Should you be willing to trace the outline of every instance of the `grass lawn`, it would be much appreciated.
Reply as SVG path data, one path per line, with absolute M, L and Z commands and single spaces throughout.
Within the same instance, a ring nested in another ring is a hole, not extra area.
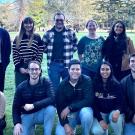
M 12 104 L 15 90 L 14 79 L 15 81 L 14 76 L 14 67 L 12 59 L 12 54 L 11 56 L 11 61 L 7 69 L 5 83 L 5 92 L 4 90 L 6 97 L 7 101 L 6 106 L 7 104 L 6 109 L 6 114 L 7 126 L 5 130 L 5 135 L 12 135 L 13 130 L 12 117 Z M 42 64 L 43 76 L 47 76 L 46 60 L 45 54 L 44 56 L 43 62 Z M 41 135 L 43 135 L 43 131 L 40 126 L 39 128 L 38 126 L 36 133 L 36 134 Z M 134 42 L 135 45 L 135 33 L 128 33 L 128 37 L 129 35 Z M 77 34 L 79 40 L 85 33 L 81 33 L 81 32 Z M 11 33 L 11 37 L 13 41 L 14 38 L 16 33 Z M 103 36 L 107 36 L 107 33 L 98 33 Z M 80 135 L 79 133 L 81 132 L 79 130 L 78 135 Z M 54 135 L 54 129 L 53 131 L 53 135 Z M 77 57 L 76 53 L 75 56 L 76 57 Z M 43 35 L 43 33 L 40 34 Z

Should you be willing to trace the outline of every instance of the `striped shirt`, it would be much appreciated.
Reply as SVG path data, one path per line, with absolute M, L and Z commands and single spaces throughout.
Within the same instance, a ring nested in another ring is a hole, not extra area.
M 26 34 L 24 34 L 19 46 L 18 48 L 16 45 L 16 37 L 13 43 L 13 61 L 16 68 L 18 69 L 23 66 L 23 65 L 27 63 L 27 65 L 29 61 L 32 60 L 36 60 L 40 62 L 41 63 L 42 61 L 44 48 L 42 42 L 41 38 L 38 34 L 34 34 L 33 41 L 32 39 L 32 44 L 30 46 L 28 45 L 30 40 Z

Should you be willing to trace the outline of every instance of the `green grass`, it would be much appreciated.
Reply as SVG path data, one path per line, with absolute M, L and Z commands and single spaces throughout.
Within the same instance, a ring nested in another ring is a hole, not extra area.
M 6 97 L 7 101 L 6 106 L 6 114 L 7 126 L 5 130 L 5 135 L 11 135 L 13 131 L 12 116 L 12 104 L 15 90 L 14 73 L 14 67 L 12 59 L 12 54 L 11 56 L 11 61 L 7 69 L 5 83 L 5 92 L 4 90 Z M 47 72 L 46 59 L 45 54 L 44 56 L 43 62 L 42 64 L 43 76 L 47 76 Z M 36 134 L 41 135 L 43 135 L 43 131 L 40 125 L 40 127 L 39 127 L 38 125 L 37 129 Z M 135 45 L 135 33 L 128 33 L 128 36 L 130 36 L 134 43 Z M 84 31 L 83 33 L 78 33 L 77 35 L 79 40 L 83 35 L 85 35 Z M 14 38 L 16 34 L 16 33 L 9 33 L 11 34 L 12 42 Z M 100 32 L 99 35 L 106 36 L 107 36 L 107 33 L 104 33 Z M 80 135 L 80 129 L 79 127 L 78 135 Z M 75 57 L 77 57 L 77 54 L 75 54 Z M 54 131 L 55 127 L 53 130 L 53 135 L 54 133 Z M 40 34 L 43 35 L 43 33 Z M 55 124 L 56 126 L 56 121 Z

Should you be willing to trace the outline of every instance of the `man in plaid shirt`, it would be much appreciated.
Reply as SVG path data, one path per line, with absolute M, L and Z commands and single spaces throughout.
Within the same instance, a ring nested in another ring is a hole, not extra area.
M 55 90 L 56 90 L 60 82 L 61 76 L 63 80 L 67 75 L 68 77 L 68 66 L 70 61 L 73 57 L 73 53 L 77 50 L 77 38 L 75 34 L 71 29 L 67 29 L 64 25 L 65 17 L 63 13 L 59 13 L 59 12 L 54 15 L 54 20 L 55 24 L 53 28 L 47 31 L 44 35 L 42 40 L 45 48 L 45 52 L 47 55 L 47 56 L 48 74 L 53 84 Z

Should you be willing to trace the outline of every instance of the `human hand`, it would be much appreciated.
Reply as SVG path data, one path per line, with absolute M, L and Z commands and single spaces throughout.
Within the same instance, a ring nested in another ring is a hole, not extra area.
M 113 112 L 112 116 L 112 120 L 113 122 L 117 122 L 118 118 L 119 118 L 120 112 L 121 111 L 117 110 Z
M 23 131 L 22 125 L 19 123 L 17 123 L 14 127 L 13 135 L 20 135 Z
M 102 120 L 99 122 L 101 127 L 105 130 L 109 128 L 108 127 L 107 123 L 103 120 Z
M 70 110 L 67 106 L 61 113 L 61 119 L 66 119 L 67 116 L 70 112 Z
M 30 110 L 34 109 L 34 105 L 32 104 L 26 104 L 25 103 L 24 108 L 26 111 L 30 111 Z
M 22 74 L 27 74 L 28 73 L 27 69 L 23 68 L 21 68 L 19 69 Z
M 74 134 L 73 130 L 69 124 L 65 124 L 64 127 L 66 135 L 74 135 Z
M 135 125 L 135 113 L 132 120 L 132 121 Z

